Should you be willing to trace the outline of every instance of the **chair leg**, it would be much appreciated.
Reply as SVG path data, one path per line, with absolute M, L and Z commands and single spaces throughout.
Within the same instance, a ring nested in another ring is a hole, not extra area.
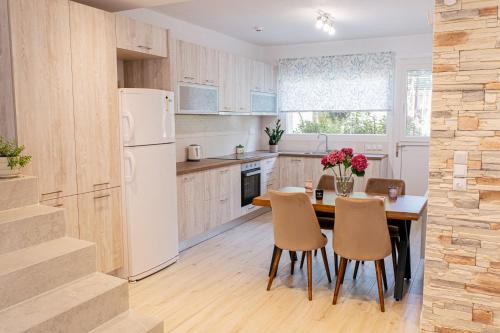
M 269 270 L 269 274 L 267 275 L 271 276 L 271 273 L 273 264 L 277 249 L 278 249 L 277 246 L 274 246 L 273 250 L 273 254 L 272 254 Z
M 306 252 L 304 251 L 303 250 L 301 258 L 300 269 L 302 269 L 304 264 L 305 256 Z
M 397 249 L 396 239 L 392 238 L 391 239 L 391 252 L 393 268 L 394 276 L 396 276 L 397 268 L 397 264 L 396 247 Z
M 334 306 L 337 302 L 338 296 L 340 289 L 340 285 L 342 280 L 344 276 L 347 263 L 347 259 L 342 257 L 340 259 L 339 275 L 337 277 L 336 284 L 334 292 L 333 300 L 332 304 L 334 304 Z
M 291 264 L 291 269 L 290 274 L 293 275 L 294 273 L 294 268 L 295 262 L 296 260 L 294 259 L 296 256 L 295 252 L 289 251 L 290 258 Z
M 356 261 L 354 270 L 353 275 L 353 280 L 355 280 L 357 276 L 358 269 L 359 267 L 360 261 Z
M 326 250 L 325 247 L 322 247 L 321 250 L 322 255 L 325 268 L 326 273 L 329 283 L 331 283 L 331 277 L 329 267 Z
M 386 273 L 385 266 L 385 262 L 383 258 L 380 262 L 381 262 L 382 274 L 383 279 L 383 283 L 385 291 L 387 291 L 388 287 Z
M 274 277 L 276 276 L 280 258 L 282 253 L 282 249 L 278 248 L 276 248 L 276 252 L 272 263 L 272 268 L 268 283 L 267 288 L 268 292 L 270 290 Z
M 312 251 L 307 251 L 306 256 L 307 254 L 307 266 L 308 284 L 308 298 L 310 302 L 312 299 Z
M 334 251 L 334 258 L 335 272 L 336 277 L 338 274 L 338 256 Z
M 375 263 L 376 272 L 378 291 L 379 299 L 381 312 L 385 312 L 384 299 L 383 295 L 382 282 L 382 265 L 380 260 L 376 260 Z
M 317 255 L 317 251 L 318 253 L 317 248 L 314 252 L 314 256 L 316 257 Z

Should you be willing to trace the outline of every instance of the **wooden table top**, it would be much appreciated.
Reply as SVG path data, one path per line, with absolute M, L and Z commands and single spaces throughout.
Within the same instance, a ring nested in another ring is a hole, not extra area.
M 398 197 L 397 200 L 389 200 L 385 195 L 385 205 L 386 215 L 388 219 L 401 220 L 418 220 L 421 216 L 427 204 L 427 198 L 423 196 L 404 195 Z M 325 190 L 323 200 L 316 200 L 314 193 L 305 193 L 309 196 L 315 210 L 314 211 L 335 213 L 335 200 L 337 196 L 335 191 L 329 191 Z M 253 205 L 270 207 L 271 203 L 269 198 L 266 194 L 253 199 Z M 363 192 L 355 192 L 349 197 L 358 198 L 383 197 L 381 194 L 371 194 Z M 301 187 L 287 187 L 279 189 L 280 192 L 305 192 L 305 189 Z

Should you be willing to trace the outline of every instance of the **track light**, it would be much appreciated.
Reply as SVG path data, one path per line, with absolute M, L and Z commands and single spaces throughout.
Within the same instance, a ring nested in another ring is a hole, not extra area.
M 324 32 L 329 34 L 330 36 L 335 34 L 335 29 L 333 25 L 333 20 L 332 16 L 328 13 L 324 12 L 320 10 L 318 13 L 319 13 L 319 15 L 316 20 L 316 24 L 315 25 L 318 30 L 323 30 Z

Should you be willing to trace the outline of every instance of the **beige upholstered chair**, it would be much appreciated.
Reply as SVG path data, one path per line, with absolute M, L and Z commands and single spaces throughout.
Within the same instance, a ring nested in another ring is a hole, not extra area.
M 375 261 L 379 299 L 381 311 L 385 311 L 382 285 L 384 265 L 384 258 L 391 254 L 391 244 L 388 230 L 385 210 L 383 200 L 375 198 L 368 199 L 348 198 L 338 197 L 336 200 L 336 218 L 335 222 L 333 248 L 336 253 L 341 257 L 340 261 L 339 274 L 337 278 L 333 300 L 333 304 L 336 304 L 342 279 L 344 276 L 348 259 L 360 261 Z
M 274 235 L 275 245 L 277 248 L 272 264 L 272 270 L 269 279 L 267 290 L 270 290 L 272 283 L 277 271 L 282 250 L 297 251 L 305 251 L 307 255 L 308 287 L 308 299 L 312 300 L 312 250 L 321 249 L 322 254 L 328 281 L 331 282 L 325 246 L 327 243 L 327 238 L 322 234 L 313 208 L 309 198 L 305 193 L 285 193 L 270 191 L 269 194 L 271 202 Z
M 321 229 L 326 230 L 333 230 L 335 218 L 334 213 L 316 212 L 316 214 Z M 335 191 L 335 178 L 333 175 L 329 175 L 323 174 L 320 178 L 317 185 L 316 189 L 328 190 Z M 334 253 L 334 260 L 335 274 L 339 273 L 338 272 L 338 256 Z M 305 257 L 305 253 L 302 253 L 300 268 L 302 269 L 304 262 Z M 317 250 L 315 250 L 314 255 L 317 256 Z
M 365 187 L 365 192 L 375 194 L 388 195 L 388 189 L 391 185 L 397 187 L 398 191 L 397 195 L 405 195 L 405 181 L 398 179 L 374 178 L 369 178 Z M 396 273 L 397 263 L 397 256 L 396 251 L 399 247 L 399 227 L 398 227 L 401 222 L 398 221 L 388 220 L 389 229 L 389 233 L 391 238 L 392 255 L 392 259 L 394 274 Z M 357 267 L 359 266 L 359 262 L 357 262 L 354 272 L 354 279 L 357 272 Z

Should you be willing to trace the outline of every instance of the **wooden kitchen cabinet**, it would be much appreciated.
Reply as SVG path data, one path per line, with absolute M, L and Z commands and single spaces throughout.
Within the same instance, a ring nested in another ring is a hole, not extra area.
M 219 110 L 223 112 L 236 112 L 236 76 L 235 78 L 236 71 L 235 56 L 226 52 L 219 52 Z
M 236 93 L 236 112 L 240 112 L 245 113 L 251 112 L 250 105 L 250 88 L 251 66 L 251 60 L 243 57 L 236 57 L 236 71 L 235 75 Z
M 116 23 L 115 27 L 116 40 L 115 44 L 118 49 L 118 53 L 122 59 L 130 59 L 130 60 L 148 57 L 168 57 L 167 46 L 167 31 L 164 29 L 138 21 L 122 15 L 116 15 Z
M 192 83 L 200 83 L 200 54 L 198 45 L 180 40 L 177 40 L 176 49 L 176 56 L 178 77 L 178 81 Z
M 217 50 L 202 46 L 198 46 L 199 56 L 199 83 L 206 85 L 219 86 L 219 65 L 218 52 Z
M 71 57 L 69 2 L 64 0 L 17 0 L 8 2 L 8 13 L 10 24 L 10 37 L 0 41 L 4 50 L 11 52 L 11 76 L 2 77 L 1 80 L 12 81 L 15 114 L 10 117 L 15 120 L 18 143 L 26 145 L 26 153 L 32 155 L 32 160 L 23 172 L 38 177 L 41 201 L 76 194 L 77 192 L 74 136 L 73 95 Z
M 79 233 L 78 210 L 78 205 L 77 194 L 72 196 L 62 197 L 41 201 L 40 204 L 54 207 L 63 208 L 65 211 L 65 216 L 66 236 L 71 237 L 78 238 L 80 237 Z
M 101 10 L 74 2 L 70 2 L 70 14 L 72 47 L 71 51 L 72 59 L 75 136 L 78 193 L 84 193 L 118 186 L 121 184 L 120 157 L 119 117 L 117 89 L 117 66 L 115 32 L 115 15 Z
M 259 92 L 263 92 L 265 89 L 265 64 L 262 62 L 253 60 L 252 62 L 251 77 L 251 90 Z
M 178 206 L 179 241 L 187 240 L 204 232 L 208 229 L 210 216 L 208 208 L 208 199 L 206 196 L 206 180 L 208 171 L 204 171 L 177 176 Z
M 92 192 L 78 195 L 79 228 L 80 232 L 80 239 L 91 241 L 96 243 L 97 251 L 97 266 L 99 271 L 104 272 L 110 272 L 123 266 L 123 239 L 122 220 L 121 197 L 121 187 L 115 188 Z
M 304 172 L 305 168 L 306 158 L 298 157 L 281 157 L 279 162 L 280 166 L 279 172 L 280 180 L 280 187 L 294 186 L 303 187 L 306 179 Z
M 241 212 L 241 169 L 239 164 L 221 168 L 212 169 L 208 172 L 206 181 L 206 196 L 209 200 L 209 208 L 210 214 L 209 229 L 225 223 L 240 216 Z
M 261 194 L 265 194 L 270 190 L 278 190 L 280 186 L 279 169 L 279 161 L 277 157 L 261 160 Z

